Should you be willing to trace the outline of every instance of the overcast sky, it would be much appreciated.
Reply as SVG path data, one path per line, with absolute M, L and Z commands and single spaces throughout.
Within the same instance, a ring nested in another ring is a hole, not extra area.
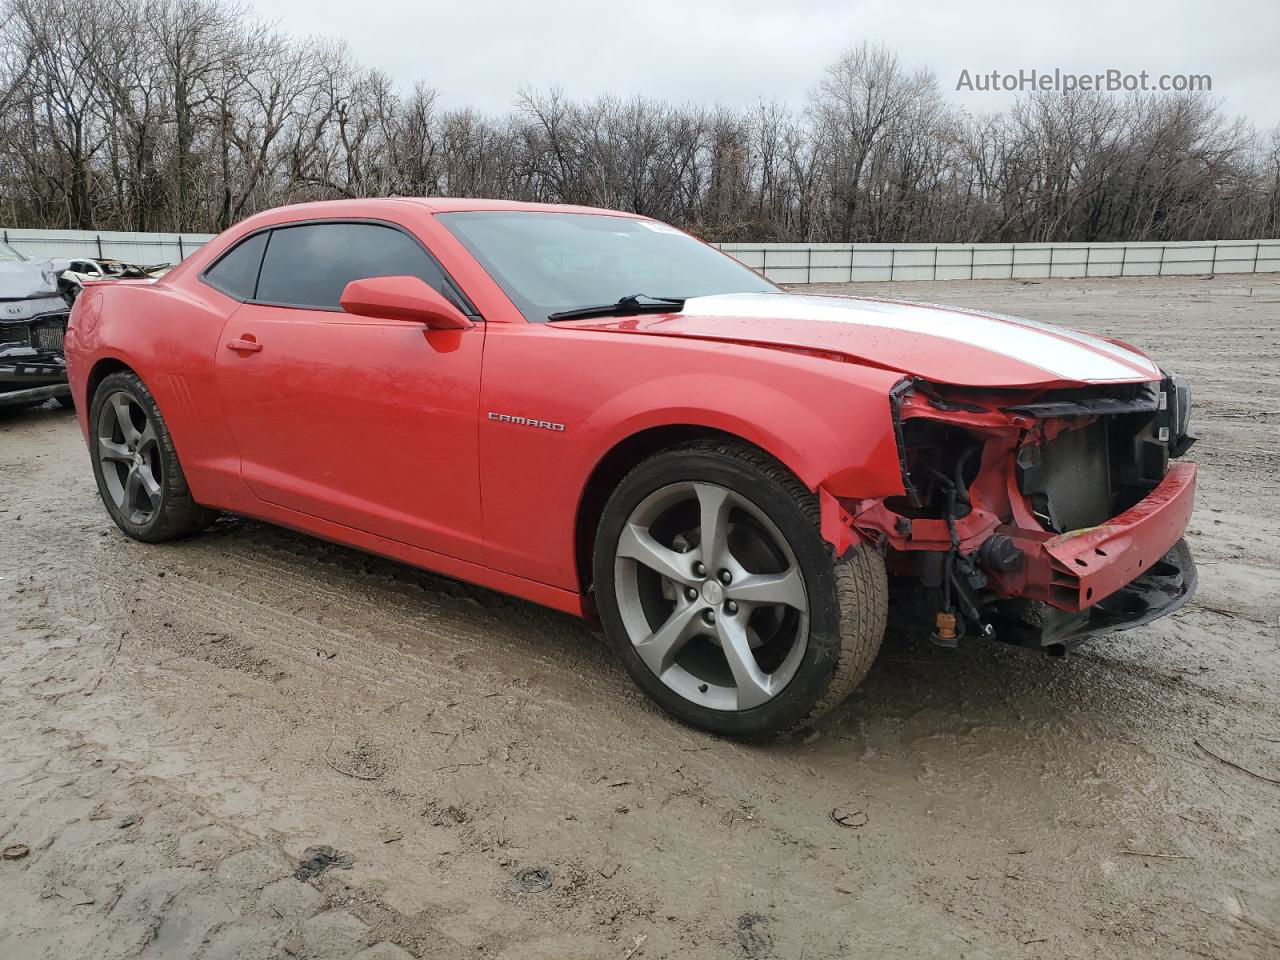
M 682 102 L 718 102 L 738 107 L 771 97 L 799 106 L 827 62 L 863 39 L 891 46 L 909 67 L 933 69 L 945 93 L 975 113 L 1002 108 L 1009 96 L 955 91 L 961 71 L 1061 70 L 1084 74 L 1113 68 L 1128 73 L 1211 74 L 1214 96 L 1264 129 L 1280 124 L 1280 0 L 1222 0 L 1195 3 L 1176 0 L 1118 0 L 1051 3 L 925 0 L 595 0 L 450 0 L 254 0 L 259 13 L 292 33 L 345 38 L 362 63 L 380 66 L 406 88 L 419 79 L 438 90 L 446 106 L 471 106 L 490 112 L 508 109 L 521 86 L 545 89 L 557 84 L 574 97 L 640 94 Z

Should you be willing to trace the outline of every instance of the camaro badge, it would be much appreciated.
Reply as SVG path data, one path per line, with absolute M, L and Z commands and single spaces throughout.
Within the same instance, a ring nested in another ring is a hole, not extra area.
M 558 432 L 565 432 L 565 424 L 492 412 L 488 412 L 487 416 L 489 420 L 528 426 Z

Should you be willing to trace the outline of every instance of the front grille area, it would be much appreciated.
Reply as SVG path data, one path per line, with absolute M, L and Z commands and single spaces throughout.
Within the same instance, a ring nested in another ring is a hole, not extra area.
M 1054 529 L 1063 532 L 1099 525 L 1111 518 L 1113 502 L 1112 480 L 1107 418 L 1102 418 L 1083 428 L 1064 432 L 1042 447 L 1040 455 L 1040 491 L 1043 495 L 1045 511 Z
M 33 322 L 31 326 L 31 345 L 40 350 L 62 352 L 64 348 L 66 325 L 66 317 L 59 317 L 43 318 Z
M 9 346 L 27 346 L 40 351 L 62 353 L 65 347 L 65 335 L 68 316 L 65 312 L 56 314 L 46 314 L 29 319 L 9 321 L 0 323 L 0 343 Z
M 0 324 L 0 343 L 9 346 L 30 346 L 31 334 L 30 324 L 24 322 L 9 322 Z

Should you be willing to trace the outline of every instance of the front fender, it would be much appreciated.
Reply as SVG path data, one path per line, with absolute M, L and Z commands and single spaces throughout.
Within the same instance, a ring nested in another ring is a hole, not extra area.
M 579 582 L 575 544 L 579 508 L 601 462 L 630 438 L 659 427 L 696 427 L 740 437 L 776 457 L 810 489 L 841 497 L 872 498 L 903 492 L 889 393 L 901 374 L 834 359 L 757 346 L 585 330 L 554 329 L 546 325 L 493 324 L 487 338 L 481 403 L 480 444 L 485 539 L 490 563 L 503 571 L 572 590 Z M 548 430 L 511 422 L 511 418 L 562 427 Z
M 783 387 L 726 373 L 700 376 L 692 384 L 687 377 L 671 376 L 634 385 L 611 398 L 582 424 L 583 432 L 596 440 L 595 449 L 587 455 L 593 469 L 614 448 L 640 432 L 666 426 L 691 426 L 732 434 L 768 452 L 786 466 L 812 491 L 825 488 L 842 497 L 871 497 L 901 493 L 901 481 L 888 396 L 850 383 L 839 384 L 828 402 L 817 403 Z M 680 403 L 662 402 L 678 396 Z

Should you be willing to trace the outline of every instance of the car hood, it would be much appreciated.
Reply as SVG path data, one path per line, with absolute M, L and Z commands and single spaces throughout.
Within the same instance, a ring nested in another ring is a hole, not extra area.
M 48 259 L 0 263 L 0 301 L 44 297 L 59 294 L 58 281 L 60 274 L 70 266 L 70 261 L 63 259 Z
M 921 303 L 857 297 L 815 296 L 778 293 L 748 293 L 690 298 L 679 312 L 572 322 L 564 326 L 621 333 L 694 338 L 836 354 L 848 360 L 897 371 L 938 383 L 978 387 L 1024 387 L 1139 382 L 1161 379 L 1161 371 L 1147 356 L 1127 345 L 1045 323 L 979 311 Z

